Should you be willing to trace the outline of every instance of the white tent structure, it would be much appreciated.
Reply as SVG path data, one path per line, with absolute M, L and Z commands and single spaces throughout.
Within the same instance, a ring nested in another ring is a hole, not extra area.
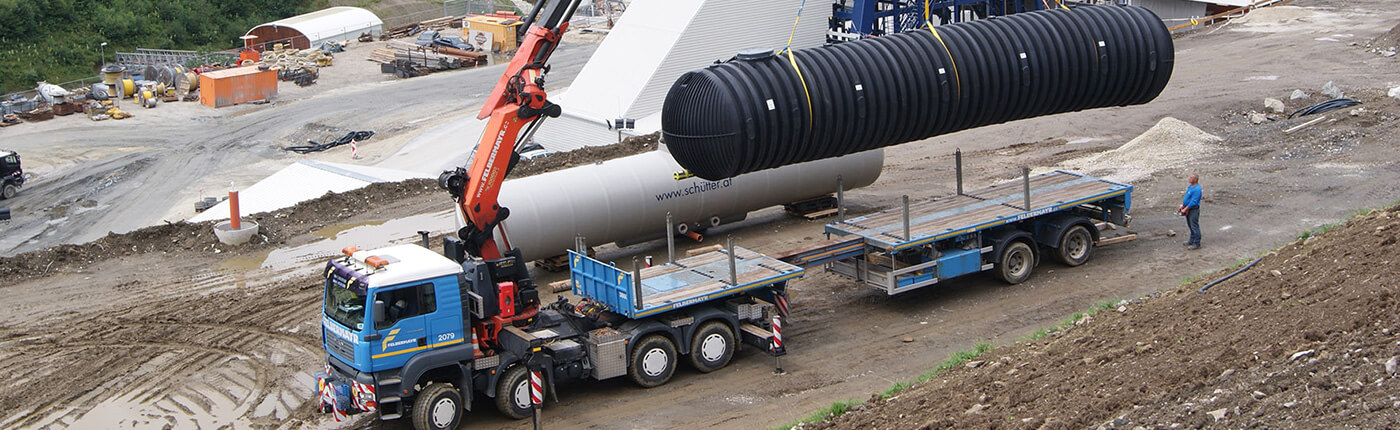
M 240 212 L 245 215 L 271 211 L 287 207 L 331 193 L 341 193 L 362 188 L 376 182 L 396 182 L 417 178 L 430 178 L 436 175 L 416 173 L 383 168 L 305 160 L 299 161 L 247 188 L 240 191 Z M 216 221 L 229 219 L 228 201 L 224 201 L 190 218 L 190 222 Z
M 802 4 L 801 0 L 634 0 L 568 88 L 551 96 L 563 109 L 562 117 L 546 120 L 534 136 L 534 141 L 551 151 L 565 151 L 587 146 L 612 144 L 618 140 L 618 133 L 609 125 L 616 119 L 634 119 L 637 129 L 623 132 L 624 136 L 646 134 L 660 130 L 659 115 L 666 93 L 678 77 L 688 71 L 705 67 L 719 60 L 727 60 L 742 50 L 755 47 L 780 49 L 787 45 L 791 33 L 793 49 L 824 45 L 830 6 L 822 3 L 808 3 L 794 33 L 794 21 Z
M 250 43 L 259 44 L 281 42 L 290 42 L 296 49 L 305 49 L 318 46 L 323 42 L 333 40 L 354 39 L 364 32 L 377 36 L 383 33 L 383 22 L 379 17 L 369 10 L 357 7 L 339 6 L 295 16 L 259 25 L 251 29 L 245 34 L 258 37 Z

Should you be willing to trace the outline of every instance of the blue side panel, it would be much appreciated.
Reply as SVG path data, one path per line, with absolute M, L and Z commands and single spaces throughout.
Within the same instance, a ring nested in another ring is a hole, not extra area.
M 573 294 L 580 296 L 590 298 L 606 305 L 614 311 L 631 317 L 630 312 L 633 308 L 632 284 L 633 286 L 632 274 L 597 260 L 588 258 L 570 249 L 569 254 Z
M 947 251 L 939 258 L 939 262 L 937 266 L 938 272 L 939 279 L 947 279 L 967 274 L 979 272 L 981 268 L 981 253 L 979 249 L 965 250 L 955 250 Z

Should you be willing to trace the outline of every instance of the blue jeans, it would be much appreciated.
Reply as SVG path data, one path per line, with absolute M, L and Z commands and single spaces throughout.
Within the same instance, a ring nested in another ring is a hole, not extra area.
M 1186 217 L 1187 226 L 1190 232 L 1189 243 L 1196 246 L 1199 246 L 1201 241 L 1201 233 L 1199 223 L 1199 217 L 1200 207 L 1189 208 Z

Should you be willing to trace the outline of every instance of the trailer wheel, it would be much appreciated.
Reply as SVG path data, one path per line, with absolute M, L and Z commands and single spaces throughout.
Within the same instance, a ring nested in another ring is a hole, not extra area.
M 523 365 L 516 365 L 507 370 L 498 382 L 495 399 L 496 407 L 502 414 L 514 419 L 523 419 L 533 415 L 533 405 L 530 395 L 530 388 L 529 373 L 527 367 Z
M 717 370 L 726 366 L 732 358 L 735 350 L 734 334 L 728 325 L 720 321 L 712 321 L 701 326 L 692 339 L 689 360 L 692 365 L 700 372 L 707 373 Z
M 1060 240 L 1059 247 L 1056 253 L 1059 260 L 1065 264 L 1072 267 L 1081 265 L 1088 261 L 1091 255 L 1093 247 L 1093 240 L 1091 235 L 1087 228 L 1082 225 L 1075 225 L 1066 231 Z
M 17 193 L 18 188 L 13 184 L 6 183 L 3 187 L 3 191 L 0 191 L 0 199 L 4 199 L 6 200 L 14 198 Z
M 1017 241 L 1009 244 L 1004 248 L 996 268 L 997 274 L 1001 279 L 1010 284 L 1019 284 L 1029 278 L 1035 265 L 1035 257 L 1033 249 L 1023 241 Z
M 413 421 L 415 429 L 428 430 L 456 429 L 461 420 L 463 409 L 462 400 L 457 390 L 451 384 L 439 383 L 433 383 L 419 393 L 413 407 Z
M 634 349 L 630 361 L 629 374 L 635 383 L 645 388 L 660 386 L 667 382 L 673 376 L 677 362 L 676 349 L 672 341 L 667 337 L 660 335 L 651 335 L 642 339 Z

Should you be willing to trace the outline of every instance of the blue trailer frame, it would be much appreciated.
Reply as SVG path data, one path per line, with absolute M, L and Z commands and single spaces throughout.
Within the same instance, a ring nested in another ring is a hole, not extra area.
M 1101 234 L 1093 220 L 1127 226 L 1133 186 L 1077 173 L 1058 170 L 964 193 L 958 193 L 871 214 L 828 224 L 824 229 L 834 240 L 788 253 L 782 260 L 805 267 L 825 266 L 837 274 L 865 282 L 892 295 L 935 284 L 940 281 L 993 269 L 1004 244 L 1017 239 L 1045 247 L 1058 247 L 1057 239 L 1073 225 L 1086 225 L 1097 243 Z
M 569 256 L 572 290 L 575 295 L 588 298 L 608 306 L 610 311 L 634 319 L 642 318 L 766 287 L 777 286 L 806 274 L 803 268 L 736 246 L 731 257 L 730 250 L 725 249 L 630 272 L 571 250 Z

